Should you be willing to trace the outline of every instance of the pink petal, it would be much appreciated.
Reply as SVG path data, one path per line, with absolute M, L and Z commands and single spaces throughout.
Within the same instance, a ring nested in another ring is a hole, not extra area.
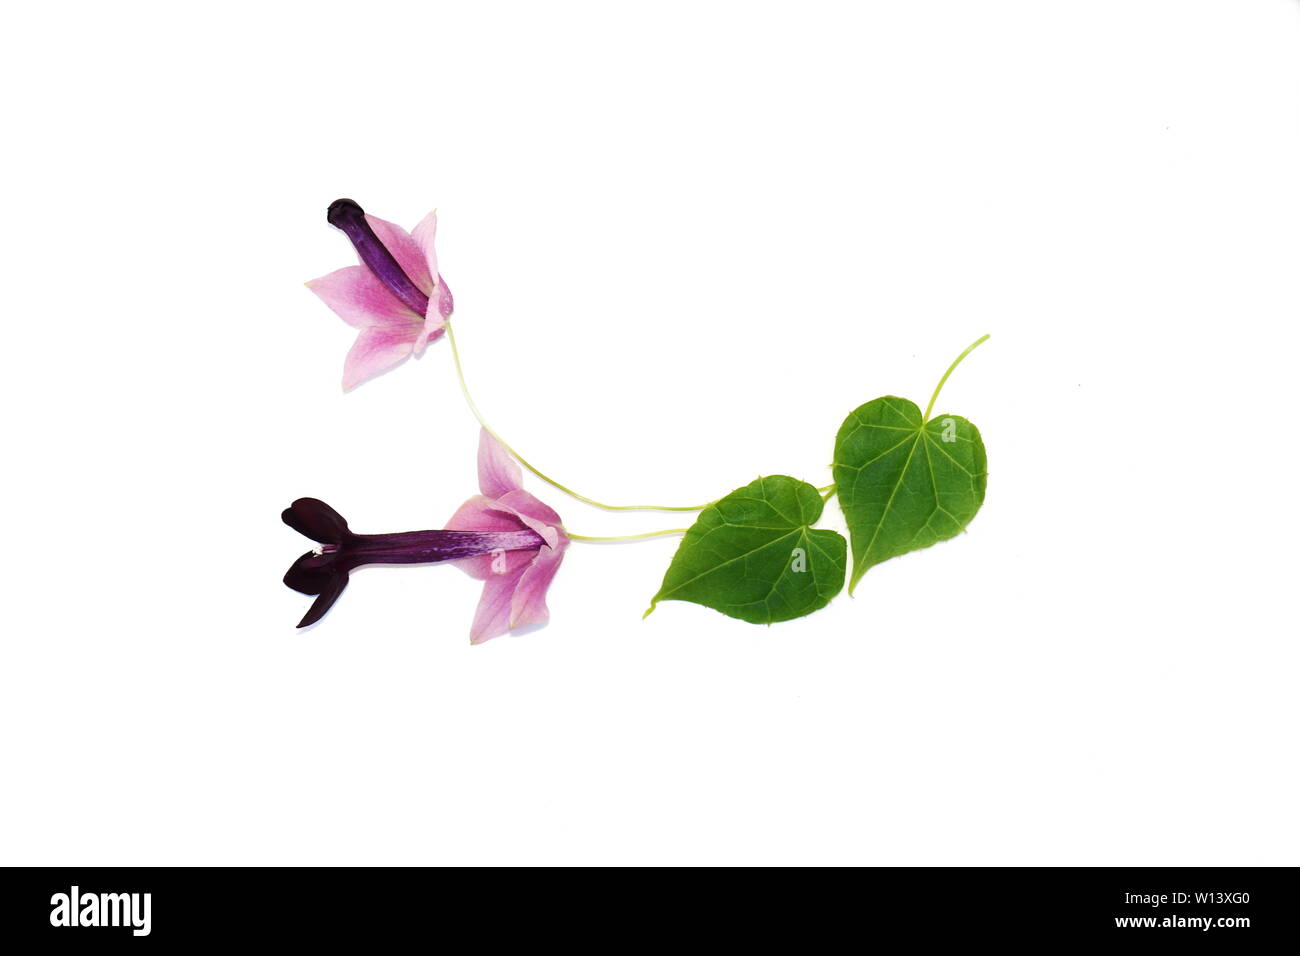
M 412 241 L 418 248 L 423 258 L 427 276 L 438 276 L 438 267 L 435 249 L 435 241 L 437 226 L 437 220 L 436 211 L 431 211 L 416 225 L 411 234 Z M 431 294 L 431 299 L 438 298 Z M 434 287 L 431 281 L 430 290 Z
M 446 530 L 469 531 L 519 531 L 526 526 L 512 513 L 497 507 L 493 500 L 480 495 L 468 499 L 445 524 Z
M 405 273 L 419 289 L 427 295 L 431 295 L 434 289 L 432 276 L 436 273 L 430 271 L 420 244 L 399 226 L 368 214 L 364 217 L 381 242 L 392 254 Z
M 526 491 L 517 490 L 508 493 L 495 500 L 492 504 L 498 509 L 508 511 L 516 516 L 526 526 L 542 536 L 551 548 L 560 548 L 567 547 L 568 539 L 559 528 L 562 524 L 558 514 L 542 502 Z
M 523 574 L 513 593 L 511 618 L 509 623 L 511 629 L 539 626 L 548 622 L 549 612 L 545 598 L 548 589 L 562 560 L 562 550 L 543 547 Z
M 491 500 L 481 496 L 475 496 L 463 504 L 445 525 L 448 530 L 481 531 L 517 531 L 527 526 L 510 512 L 496 508 Z M 523 550 L 504 552 L 504 562 L 499 561 L 494 553 L 455 560 L 451 562 L 473 577 L 483 581 L 503 573 L 510 573 L 530 563 L 535 551 Z
M 491 499 L 477 494 L 461 506 L 446 524 L 447 531 L 520 531 L 527 526 L 510 511 L 499 509 Z M 484 581 L 494 576 L 518 570 L 531 562 L 536 551 L 520 550 L 516 551 L 504 551 L 504 561 L 498 561 L 498 554 L 477 554 L 470 558 L 457 558 L 451 563 L 473 578 Z
M 478 469 L 480 492 L 489 498 L 499 498 L 511 492 L 520 490 L 522 486 L 522 474 L 518 465 L 502 444 L 485 429 L 481 429 L 478 453 Z
M 444 319 L 450 317 L 454 308 L 454 303 L 452 294 L 444 279 L 439 274 L 438 279 L 438 284 L 436 297 L 438 301 L 438 312 Z
M 431 293 L 428 307 L 426 311 L 424 335 L 423 339 L 417 347 L 417 354 L 421 353 L 426 345 L 440 337 L 445 321 L 452 313 L 452 295 L 439 274 L 435 246 L 437 220 L 435 211 L 428 214 L 412 231 L 412 238 L 422 251 L 429 274 L 436 277 L 435 286 Z
M 307 286 L 347 323 L 355 328 L 366 328 L 374 326 L 393 327 L 411 327 L 418 330 L 421 319 L 408 309 L 364 266 L 349 266 L 308 282 Z
M 496 552 L 465 558 L 450 561 L 474 579 L 485 581 L 514 573 L 529 566 L 536 555 L 537 550 L 513 550 Z
M 435 341 L 443 335 L 445 324 L 445 319 L 433 312 L 434 307 L 432 299 L 430 308 L 431 314 L 425 320 L 415 343 L 414 349 L 417 357 L 422 355 L 428 344 Z
M 556 527 L 562 526 L 562 521 L 560 517 L 554 510 L 527 491 L 517 490 L 500 497 L 496 502 L 497 507 L 506 507 L 522 516 L 540 523 Z
M 361 331 L 345 360 L 343 388 L 347 391 L 402 362 L 411 355 L 413 342 L 418 332 L 418 326 L 407 325 L 401 328 L 372 327 Z
M 513 595 L 521 577 L 525 574 L 530 565 L 526 564 L 507 574 L 490 576 L 486 579 L 470 632 L 471 643 L 477 644 L 506 633 L 511 629 Z

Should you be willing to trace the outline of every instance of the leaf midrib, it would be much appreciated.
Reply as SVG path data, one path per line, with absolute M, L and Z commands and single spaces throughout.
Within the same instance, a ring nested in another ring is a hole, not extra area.
M 956 467 L 971 479 L 979 477 L 939 444 L 927 430 L 928 421 L 922 421 L 919 426 L 909 429 L 891 426 L 878 426 L 859 423 L 859 427 L 878 427 L 890 430 L 909 430 L 913 432 L 912 447 L 898 474 L 898 478 L 874 527 L 872 536 L 861 553 L 861 558 L 854 554 L 854 567 L 850 583 L 850 594 L 870 565 L 859 570 L 858 563 L 865 563 L 888 518 L 898 491 L 904 483 L 917 447 L 925 439 L 928 470 L 934 507 L 927 519 L 924 527 L 928 527 L 935 514 L 942 513 L 964 528 L 963 523 L 940 503 L 936 474 L 929 450 L 931 444 L 944 455 Z M 836 465 L 845 468 L 860 471 L 902 447 L 908 441 L 905 439 L 859 466 Z
M 909 451 L 908 456 L 900 470 L 898 479 L 894 486 L 873 532 L 872 537 L 861 555 L 864 560 L 870 552 L 889 514 L 898 491 L 904 482 L 908 470 L 916 449 L 924 432 L 925 422 L 917 428 L 912 447 Z M 850 592 L 865 571 L 865 567 L 859 574 L 855 559 L 854 577 L 850 588 Z M 933 471 L 931 468 L 931 481 L 934 481 Z M 904 444 L 900 442 L 896 448 Z
M 738 602 L 724 604 L 725 607 L 740 608 L 762 604 L 771 616 L 771 608 L 768 602 L 786 577 L 788 570 L 783 570 L 776 578 L 768 591 L 760 601 Z M 795 530 L 801 535 L 800 546 L 812 544 L 809 538 L 812 530 L 810 526 L 803 526 Z M 810 570 L 815 590 L 817 588 L 817 579 L 815 570 Z M 775 538 L 762 547 L 767 547 L 781 540 L 781 538 Z M 811 566 L 815 569 L 815 562 L 810 562 Z
M 661 591 L 659 597 L 663 598 L 672 593 L 681 589 L 705 576 L 773 545 L 792 535 L 796 535 L 808 530 L 809 526 L 801 526 L 789 530 L 786 534 L 775 537 L 758 547 L 752 549 L 714 566 L 687 580 L 675 585 L 671 591 Z M 753 526 L 733 524 L 725 521 L 718 527 L 737 528 L 742 529 Z M 710 528 L 710 533 L 718 528 Z

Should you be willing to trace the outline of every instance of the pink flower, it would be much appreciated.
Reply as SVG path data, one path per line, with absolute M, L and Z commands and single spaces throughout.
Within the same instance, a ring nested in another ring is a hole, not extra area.
M 484 587 L 470 633 L 471 642 L 477 644 L 509 632 L 545 625 L 550 615 L 544 598 L 569 543 L 556 512 L 521 488 L 521 470 L 499 441 L 484 429 L 481 433 L 478 454 L 480 494 L 466 501 L 447 523 L 448 530 L 484 532 L 534 531 L 545 542 L 528 550 L 499 550 L 454 561 L 473 577 L 484 581 Z
M 436 341 L 453 309 L 453 296 L 438 271 L 435 249 L 436 213 L 430 213 L 409 234 L 398 226 L 367 214 L 351 199 L 339 199 L 330 205 L 327 220 L 345 233 L 356 248 L 361 264 L 344 268 L 307 283 L 308 287 L 360 334 L 345 359 L 343 386 L 345 391 L 397 365 L 411 355 L 421 356 L 429 342 Z

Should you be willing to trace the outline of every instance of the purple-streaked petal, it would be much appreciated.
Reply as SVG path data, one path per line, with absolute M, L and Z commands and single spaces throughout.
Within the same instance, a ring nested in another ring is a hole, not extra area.
M 543 546 L 521 577 L 512 597 L 511 629 L 540 626 L 549 620 L 549 611 L 545 600 L 547 591 L 562 560 L 562 551 Z
M 482 496 L 475 496 L 463 504 L 446 524 L 448 530 L 507 532 L 523 529 L 528 527 L 512 513 L 496 508 L 491 500 Z M 489 554 L 456 560 L 452 562 L 471 576 L 480 580 L 514 571 L 530 562 L 534 551 L 512 551 L 504 553 L 504 562 L 499 560 L 497 555 Z
M 307 537 L 323 544 L 342 544 L 350 535 L 346 520 L 333 508 L 319 499 L 304 497 L 294 501 L 289 508 L 282 511 L 282 519 L 285 524 Z
M 471 643 L 478 644 L 506 633 L 510 630 L 513 604 L 512 598 L 520 579 L 527 571 L 530 564 L 526 563 L 513 571 L 502 575 L 489 575 L 485 580 L 482 593 L 470 631 Z
M 522 488 L 522 474 L 519 466 L 503 445 L 484 428 L 480 433 L 480 439 L 478 451 L 478 469 L 480 492 L 490 498 L 498 498 Z
M 381 242 L 389 251 L 402 269 L 415 285 L 428 297 L 434 290 L 433 276 L 437 271 L 431 271 L 420 243 L 401 227 L 372 215 L 366 214 L 365 219 Z
M 363 266 L 350 266 L 310 281 L 305 284 L 348 324 L 356 328 L 383 327 L 418 327 L 423 318 L 416 315 L 398 300 L 378 278 Z
M 419 325 L 411 325 L 401 328 L 375 328 L 363 329 L 346 357 L 343 378 L 343 390 L 347 391 L 397 365 L 411 355 L 414 342 L 419 333 Z

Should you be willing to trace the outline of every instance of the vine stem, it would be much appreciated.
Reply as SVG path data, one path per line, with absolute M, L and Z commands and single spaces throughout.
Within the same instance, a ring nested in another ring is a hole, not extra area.
M 929 420 L 934 406 L 943 387 L 951 374 L 966 357 L 991 336 L 989 334 L 985 334 L 970 345 L 954 360 L 937 384 L 923 417 L 923 423 Z
M 642 540 L 671 535 L 684 534 L 689 529 L 683 528 L 675 528 L 637 534 L 618 536 L 589 536 L 576 534 L 565 529 L 565 534 L 570 538 L 577 541 L 599 543 L 610 543 Z
M 601 502 L 578 493 L 546 475 L 528 461 L 512 447 L 488 424 L 469 391 L 451 321 L 444 324 L 461 390 L 469 408 L 482 427 L 491 435 L 525 468 L 539 479 L 575 499 L 598 508 L 610 511 L 650 511 L 695 512 L 703 510 L 708 505 L 692 506 L 631 505 L 612 505 Z M 569 536 L 579 540 L 602 540 L 598 539 L 584 539 L 574 535 Z

